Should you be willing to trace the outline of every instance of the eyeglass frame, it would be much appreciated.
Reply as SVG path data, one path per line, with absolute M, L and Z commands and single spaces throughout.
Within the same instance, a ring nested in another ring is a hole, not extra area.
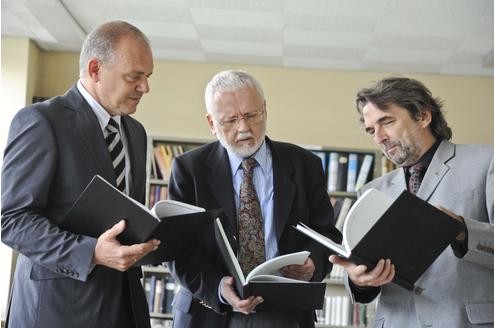
M 233 117 L 227 120 L 223 120 L 221 121 L 217 119 L 211 115 L 212 118 L 223 128 L 227 130 L 233 129 L 239 125 L 241 120 L 244 119 L 247 125 L 248 124 L 256 124 L 261 122 L 261 120 L 257 122 L 253 122 L 249 120 L 256 119 L 257 117 L 261 117 L 266 113 L 265 104 L 263 104 L 261 110 L 250 112 Z M 249 115 L 254 115 L 250 117 L 249 116 Z

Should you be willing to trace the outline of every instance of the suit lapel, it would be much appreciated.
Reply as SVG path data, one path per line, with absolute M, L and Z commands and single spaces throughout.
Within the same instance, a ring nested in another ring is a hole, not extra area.
M 205 165 L 211 173 L 207 173 L 207 179 L 209 187 L 218 203 L 223 210 L 229 222 L 221 222 L 224 224 L 228 224 L 232 230 L 233 235 L 237 235 L 237 217 L 235 207 L 233 185 L 230 165 L 226 151 L 220 143 L 216 142 L 206 160 Z
M 417 196 L 427 201 L 428 201 L 431 196 L 443 178 L 450 168 L 446 163 L 455 156 L 455 145 L 445 140 L 442 141 L 434 155 L 430 164 L 427 170 L 417 194 Z
M 128 117 L 122 115 L 122 123 L 125 133 L 127 144 L 129 156 L 131 170 L 130 175 L 131 173 L 132 184 L 130 190 L 130 196 L 135 199 L 141 200 L 142 194 L 142 190 L 144 190 L 145 176 L 142 172 L 145 172 L 145 168 L 143 166 L 143 161 L 139 159 L 139 146 L 138 142 L 141 142 L 142 138 L 136 129 L 136 127 Z
M 278 147 L 276 142 L 271 142 L 271 140 L 267 138 L 266 140 L 272 154 L 273 176 L 274 191 L 273 218 L 276 230 L 277 242 L 279 241 L 282 233 L 287 223 L 295 195 L 296 190 L 296 186 L 293 180 L 294 168 L 291 159 L 284 153 L 282 148 Z
M 104 178 L 114 184 L 116 177 L 112 165 L 110 156 L 104 137 L 97 119 L 95 115 L 90 107 L 78 91 L 76 86 L 73 86 L 64 96 L 65 106 L 73 111 L 72 122 L 67 122 L 73 126 L 85 146 L 85 150 L 94 164 L 98 166 Z M 81 159 L 85 156 L 81 155 Z

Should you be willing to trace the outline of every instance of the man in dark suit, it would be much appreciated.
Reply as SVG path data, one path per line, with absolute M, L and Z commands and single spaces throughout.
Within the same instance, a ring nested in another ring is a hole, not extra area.
M 146 137 L 143 126 L 128 115 L 134 113 L 141 97 L 149 91 L 148 79 L 154 67 L 149 42 L 142 32 L 128 23 L 116 21 L 101 25 L 89 34 L 83 45 L 80 57 L 80 80 L 64 95 L 26 107 L 17 113 L 11 124 L 2 172 L 2 241 L 20 253 L 18 258 L 11 296 L 8 323 L 9 327 L 150 327 L 149 316 L 145 296 L 140 283 L 141 271 L 139 267 L 131 267 L 135 262 L 158 246 L 159 240 L 128 246 L 121 245 L 116 238 L 125 228 L 125 222 L 121 221 L 96 239 L 62 230 L 59 225 L 70 207 L 94 175 L 99 174 L 138 201 L 144 201 Z
M 338 240 L 341 236 L 333 226 L 333 212 L 326 189 L 321 160 L 310 152 L 294 145 L 273 141 L 265 136 L 267 116 L 266 104 L 261 86 L 251 75 L 241 71 L 224 71 L 213 77 L 205 90 L 206 116 L 210 129 L 219 141 L 208 144 L 177 157 L 174 162 L 169 187 L 170 198 L 207 208 L 223 208 L 224 215 L 221 219 L 224 227 L 235 236 L 237 243 L 232 245 L 243 267 L 243 256 L 248 257 L 257 252 L 242 246 L 246 238 L 245 234 L 260 233 L 255 242 L 264 260 L 280 255 L 309 249 L 311 255 L 304 265 L 284 267 L 281 273 L 286 277 L 309 281 L 321 281 L 329 271 L 326 249 L 295 231 L 292 227 L 300 221 L 323 234 Z M 262 299 L 254 295 L 241 301 L 233 288 L 233 278 L 229 276 L 214 239 L 213 227 L 197 238 L 197 246 L 184 256 L 168 264 L 173 275 L 182 286 L 174 301 L 174 327 L 313 327 L 315 318 L 314 311 L 276 312 L 254 312 Z M 256 199 L 257 214 L 251 215 L 252 222 L 247 224 L 240 219 L 252 205 L 244 206 L 244 180 L 248 174 L 252 176 L 252 184 L 256 192 L 250 197 Z M 244 162 L 254 163 L 251 173 L 244 173 Z

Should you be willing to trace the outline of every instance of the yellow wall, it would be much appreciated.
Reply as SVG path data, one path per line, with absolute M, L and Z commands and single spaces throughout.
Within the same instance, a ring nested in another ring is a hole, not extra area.
M 210 64 L 156 60 L 154 72 L 151 81 L 151 92 L 143 98 L 135 117 L 142 122 L 150 134 L 183 138 L 212 139 L 204 118 L 203 90 L 210 77 L 220 70 L 232 68 L 242 68 L 247 70 L 258 78 L 263 85 L 267 100 L 268 120 L 268 133 L 272 138 L 300 144 L 360 148 L 376 148 L 369 137 L 362 131 L 354 106 L 354 95 L 359 88 L 369 86 L 370 82 L 385 77 L 388 73 L 379 73 L 279 68 L 256 66 Z M 434 95 L 444 99 L 447 119 L 454 132 L 454 141 L 458 143 L 493 143 L 493 78 L 485 77 L 448 76 L 432 75 L 408 75 L 424 82 Z M 62 93 L 74 82 L 78 75 L 78 54 L 62 53 L 44 52 L 41 56 L 41 75 L 39 87 L 39 96 L 51 96 Z

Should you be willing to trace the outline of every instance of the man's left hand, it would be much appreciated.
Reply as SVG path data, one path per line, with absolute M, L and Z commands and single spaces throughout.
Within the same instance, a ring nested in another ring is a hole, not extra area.
M 298 280 L 309 281 L 313 276 L 315 268 L 314 264 L 311 258 L 307 258 L 303 265 L 291 265 L 283 267 L 280 271 L 285 277 L 294 279 Z

